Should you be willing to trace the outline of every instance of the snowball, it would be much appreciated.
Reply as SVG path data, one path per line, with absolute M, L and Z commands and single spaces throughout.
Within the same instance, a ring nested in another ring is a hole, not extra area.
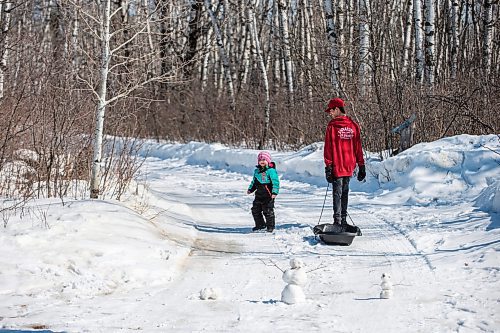
M 301 259 L 293 258 L 291 259 L 290 260 L 290 266 L 293 270 L 294 269 L 300 268 L 305 266 L 304 262 Z
M 205 300 L 206 300 L 210 299 L 215 300 L 220 297 L 220 291 L 216 288 L 205 288 L 200 291 L 200 299 Z
M 304 269 L 298 268 L 300 269 L 287 269 L 283 274 L 282 278 L 284 282 L 291 284 L 299 285 L 303 285 L 306 283 L 307 279 L 307 275 Z
M 283 289 L 283 290 L 281 294 L 281 298 L 282 302 L 289 304 L 293 304 L 303 302 L 305 301 L 305 295 L 301 287 L 296 285 L 290 284 Z
M 393 294 L 393 290 L 391 289 L 383 289 L 380 294 L 380 298 L 383 299 L 387 299 L 392 298 Z

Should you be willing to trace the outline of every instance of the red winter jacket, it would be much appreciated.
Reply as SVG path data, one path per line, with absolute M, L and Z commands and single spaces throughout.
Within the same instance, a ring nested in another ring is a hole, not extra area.
M 333 165 L 333 175 L 336 177 L 353 176 L 352 175 L 357 163 L 359 166 L 364 165 L 364 161 L 361 143 L 360 132 L 359 125 L 347 116 L 339 116 L 332 119 L 329 123 L 326 130 L 324 149 L 324 161 L 326 166 Z

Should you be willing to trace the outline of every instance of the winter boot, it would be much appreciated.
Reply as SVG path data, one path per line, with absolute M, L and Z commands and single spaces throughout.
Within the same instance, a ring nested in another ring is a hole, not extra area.
M 271 209 L 267 209 L 264 211 L 264 215 L 266 219 L 267 228 L 267 232 L 273 232 L 275 228 L 275 220 L 274 209 L 270 208 Z
M 252 228 L 252 231 L 256 231 L 261 230 L 266 228 L 266 225 L 262 225 L 260 226 L 256 226 Z

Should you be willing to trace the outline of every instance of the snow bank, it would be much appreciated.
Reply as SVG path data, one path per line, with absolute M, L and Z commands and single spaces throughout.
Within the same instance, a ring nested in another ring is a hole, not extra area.
M 460 135 L 426 143 L 418 144 L 398 155 L 382 161 L 374 153 L 366 153 L 367 177 L 365 182 L 361 183 L 355 180 L 351 182 L 351 190 L 381 195 L 385 193 L 406 197 L 408 204 L 426 205 L 431 203 L 444 204 L 462 199 L 473 200 L 487 185 L 487 179 L 500 180 L 500 144 L 498 135 L 473 136 L 469 135 Z M 256 162 L 257 150 L 230 148 L 224 145 L 193 142 L 185 144 L 167 144 L 159 145 L 154 142 L 147 142 L 141 151 L 141 155 L 162 159 L 183 159 L 186 163 L 194 165 L 206 165 L 216 169 L 223 169 L 234 172 L 251 174 Z M 282 179 L 286 180 L 306 182 L 318 186 L 325 186 L 323 156 L 323 142 L 312 144 L 296 152 L 283 152 L 271 151 L 272 158 L 277 164 L 277 169 Z
M 408 202 L 412 204 L 444 203 L 463 198 L 475 198 L 487 185 L 487 179 L 500 179 L 500 156 L 494 151 L 500 151 L 499 137 L 495 135 L 482 136 L 460 135 L 428 143 L 418 144 L 396 156 L 383 161 L 370 161 L 368 168 L 372 176 L 378 181 L 381 188 L 392 191 L 400 190 L 407 190 Z
M 168 243 L 149 221 L 117 202 L 95 201 L 82 201 L 68 202 L 64 205 L 53 200 L 45 200 L 24 209 L 26 216 L 22 219 L 16 216 L 11 217 L 0 236 L 3 251 L 0 260 L 1 271 L 0 276 L 0 295 L 10 293 L 24 295 L 33 293 L 40 297 L 44 295 L 60 294 L 62 298 L 86 298 L 147 286 L 161 285 L 169 282 L 176 269 L 176 262 L 187 256 L 187 250 Z
M 494 180 L 490 178 L 488 179 L 491 184 L 490 184 L 485 188 L 483 190 L 476 200 L 476 206 L 483 210 L 487 212 L 500 213 L 500 180 Z

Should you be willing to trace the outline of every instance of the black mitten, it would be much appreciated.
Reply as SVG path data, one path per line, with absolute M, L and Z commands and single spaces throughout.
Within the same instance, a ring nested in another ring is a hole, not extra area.
M 333 172 L 333 167 L 330 165 L 325 167 L 325 177 L 327 181 L 327 182 L 332 183 L 334 179 Z
M 364 165 L 360 166 L 359 167 L 358 173 L 357 177 L 358 181 L 363 181 L 365 179 L 366 175 L 366 170 Z

